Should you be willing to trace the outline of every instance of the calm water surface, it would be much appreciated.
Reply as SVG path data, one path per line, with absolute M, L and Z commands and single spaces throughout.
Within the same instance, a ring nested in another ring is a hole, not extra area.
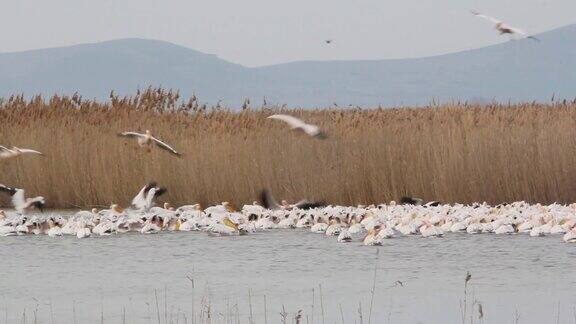
M 34 316 L 37 323 L 101 323 L 132 323 L 185 323 L 191 323 L 192 301 L 197 315 L 206 303 L 211 305 L 212 323 L 237 323 L 236 304 L 241 323 L 249 323 L 251 305 L 254 323 L 264 323 L 265 314 L 269 323 L 279 323 L 282 305 L 290 315 L 301 309 L 304 315 L 302 323 L 323 323 L 321 305 L 324 309 L 324 323 L 360 323 L 358 312 L 360 304 L 367 324 L 375 267 L 377 263 L 376 285 L 372 310 L 372 323 L 461 323 L 460 301 L 464 298 L 464 277 L 468 270 L 472 275 L 467 300 L 483 303 L 484 323 L 514 323 L 516 315 L 519 323 L 557 323 L 576 323 L 576 244 L 563 244 L 560 237 L 531 238 L 526 235 L 507 236 L 454 234 L 438 239 L 403 237 L 386 241 L 383 247 L 363 247 L 360 242 L 339 245 L 335 239 L 304 231 L 279 230 L 238 237 L 211 237 L 204 233 L 165 233 L 154 235 L 127 234 L 78 240 L 74 237 L 21 236 L 0 238 L 0 323 L 34 323 Z M 187 276 L 194 279 L 194 290 Z M 405 286 L 394 285 L 399 279 Z

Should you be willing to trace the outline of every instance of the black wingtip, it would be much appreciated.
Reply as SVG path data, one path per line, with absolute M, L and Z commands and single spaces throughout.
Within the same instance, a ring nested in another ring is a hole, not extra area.
M 146 193 L 151 189 L 155 187 L 157 187 L 157 183 L 156 181 L 152 181 L 147 184 L 146 185 L 144 191 Z
M 167 188 L 166 187 L 162 187 L 158 189 L 157 190 L 155 194 L 155 197 L 158 197 L 166 193 L 167 192 Z
M 42 203 L 44 202 L 38 201 L 32 204 L 32 205 L 39 210 L 41 211 L 39 212 L 44 212 L 44 205 L 46 204 Z
M 328 138 L 328 135 L 326 133 L 322 132 L 319 133 L 315 136 L 317 139 L 324 140 Z
M 300 210 L 301 209 L 305 210 L 310 209 L 325 207 L 327 205 L 325 201 L 320 201 L 316 202 L 313 202 L 305 203 L 301 205 L 297 206 Z
M 16 192 L 17 190 L 14 188 L 8 187 L 4 185 L 0 184 L 0 191 L 3 191 L 7 193 L 11 196 L 13 196 Z
M 404 196 L 400 199 L 400 203 L 403 205 L 417 205 L 421 204 L 422 200 L 418 198 L 416 198 Z
M 270 201 L 270 194 L 268 190 L 267 189 L 263 189 L 260 194 L 260 202 L 263 207 L 267 209 L 270 209 L 271 202 Z

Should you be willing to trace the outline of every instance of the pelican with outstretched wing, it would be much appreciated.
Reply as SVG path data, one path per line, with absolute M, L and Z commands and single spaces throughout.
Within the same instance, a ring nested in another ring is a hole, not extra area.
M 317 126 L 312 124 L 308 124 L 301 120 L 295 117 L 289 115 L 281 114 L 275 114 L 266 118 L 278 120 L 285 122 L 293 129 L 296 130 L 300 130 L 312 137 L 323 139 L 327 137 L 325 133 Z
M 476 11 L 470 11 L 475 16 L 484 19 L 494 24 L 496 30 L 498 30 L 501 35 L 507 34 L 512 35 L 519 35 L 523 37 L 533 39 L 531 40 L 539 41 L 539 39 L 527 33 L 521 29 L 511 26 L 504 22 L 495 18 L 489 16 Z
M 12 148 L 8 149 L 7 147 L 1 146 L 0 147 L 0 160 L 14 158 L 22 155 L 29 154 L 44 155 L 44 154 L 38 151 L 31 149 L 21 148 L 13 146 Z
M 154 206 L 156 198 L 157 198 L 163 194 L 168 190 L 163 187 L 158 187 L 156 182 L 151 182 L 146 184 L 133 199 L 131 205 L 133 209 L 147 212 Z
M 0 192 L 3 192 L 11 196 L 11 200 L 13 205 L 15 209 L 19 214 L 23 214 L 28 209 L 36 208 L 42 211 L 45 204 L 45 200 L 44 197 L 40 196 L 32 198 L 25 198 L 25 193 L 24 189 L 13 188 L 0 184 Z
M 280 205 L 267 189 L 263 189 L 260 195 L 260 202 L 266 209 L 277 210 L 284 209 L 282 210 L 301 209 L 310 209 L 322 207 L 326 205 L 323 201 L 316 202 L 312 202 L 305 199 L 298 202 L 294 204 L 290 204 L 286 201 L 284 199 Z
M 150 152 L 153 146 L 157 146 L 157 147 L 166 151 L 176 156 L 180 156 L 182 155 L 172 147 L 166 143 L 160 140 L 153 136 L 149 130 L 145 130 L 147 131 L 143 134 L 129 131 L 117 134 L 122 137 L 133 138 L 137 139 L 137 142 L 140 147 L 147 148 L 148 152 Z

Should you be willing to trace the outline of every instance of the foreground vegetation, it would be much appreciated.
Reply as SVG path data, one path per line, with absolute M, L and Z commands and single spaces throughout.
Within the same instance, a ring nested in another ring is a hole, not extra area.
M 296 201 L 304 197 L 342 204 L 363 204 L 385 202 L 407 194 L 447 202 L 486 201 L 492 203 L 519 200 L 535 202 L 571 202 L 576 200 L 576 102 L 563 102 L 547 104 L 487 105 L 457 104 L 422 108 L 372 109 L 333 108 L 313 111 L 275 107 L 244 108 L 234 112 L 219 107 L 205 108 L 194 99 L 182 103 L 175 93 L 151 89 L 129 98 L 111 97 L 110 102 L 100 103 L 83 99 L 78 96 L 25 99 L 19 95 L 0 101 L 0 145 L 36 148 L 46 153 L 45 157 L 27 156 L 0 162 L 0 183 L 25 188 L 31 195 L 44 194 L 50 206 L 60 208 L 118 203 L 125 205 L 144 183 L 153 179 L 170 189 L 165 199 L 176 205 L 197 202 L 205 204 L 230 201 L 238 205 L 254 200 L 262 188 L 269 187 L 276 196 Z M 135 143 L 118 138 L 116 133 L 127 130 L 142 131 L 147 129 L 172 144 L 185 155 L 180 159 L 158 150 L 149 153 L 136 149 Z M 326 129 L 329 139 L 322 141 L 289 131 L 284 124 L 265 118 L 270 114 L 280 112 L 295 115 Z

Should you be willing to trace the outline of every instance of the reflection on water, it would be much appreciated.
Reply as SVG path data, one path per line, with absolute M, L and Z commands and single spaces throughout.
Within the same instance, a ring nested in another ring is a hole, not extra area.
M 335 239 L 304 231 L 271 231 L 237 237 L 211 237 L 203 233 L 163 233 L 156 235 L 127 234 L 78 240 L 74 237 L 18 236 L 0 238 L 0 323 L 22 322 L 25 313 L 26 321 L 33 323 L 35 310 L 39 322 L 78 323 L 99 322 L 103 312 L 105 323 L 159 323 L 184 323 L 184 313 L 189 324 L 193 297 L 195 314 L 200 312 L 202 303 L 211 305 L 212 323 L 237 322 L 236 304 L 241 322 L 248 322 L 250 306 L 256 323 L 264 323 L 264 297 L 268 323 L 279 323 L 282 306 L 292 315 L 300 308 L 304 314 L 303 323 L 322 323 L 322 305 L 326 323 L 342 322 L 340 306 L 346 323 L 359 322 L 358 308 L 360 304 L 367 323 L 375 264 L 378 264 L 372 323 L 461 323 L 459 302 L 463 298 L 464 278 L 467 271 L 473 273 L 467 300 L 482 302 L 486 322 L 513 322 L 517 311 L 520 323 L 555 323 L 559 307 L 560 323 L 573 323 L 575 318 L 576 245 L 561 243 L 558 237 L 531 238 L 526 235 L 484 235 L 452 234 L 440 239 L 425 239 L 417 237 L 403 237 L 386 241 L 383 247 L 363 247 L 361 243 L 339 244 Z M 195 286 L 193 290 L 187 276 L 194 277 Z M 394 284 L 399 279 L 405 286 Z

